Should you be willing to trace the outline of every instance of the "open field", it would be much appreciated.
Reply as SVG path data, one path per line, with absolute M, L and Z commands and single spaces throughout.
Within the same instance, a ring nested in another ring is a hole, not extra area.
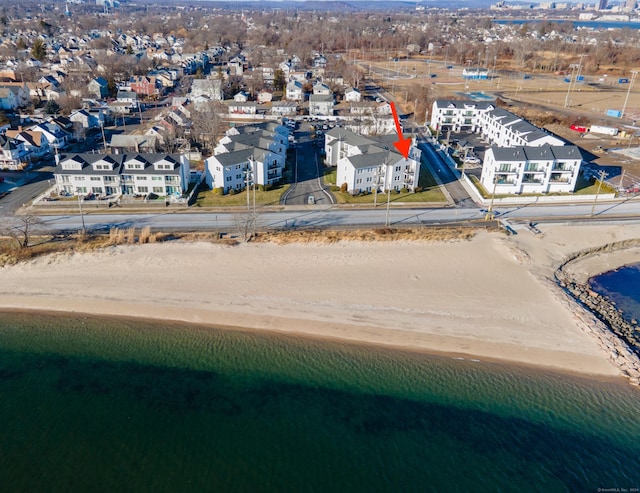
M 585 80 L 575 83 L 575 74 L 570 88 L 567 80 L 572 74 L 534 71 L 525 73 L 497 61 L 496 76 L 485 80 L 466 80 L 462 78 L 463 65 L 423 57 L 409 60 L 365 61 L 358 63 L 371 78 L 391 93 L 405 113 L 413 113 L 417 101 L 411 95 L 420 94 L 427 95 L 430 100 L 451 98 L 456 99 L 469 99 L 468 94 L 483 93 L 498 100 L 501 105 L 582 148 L 587 162 L 606 167 L 609 182 L 616 186 L 622 179 L 626 183 L 640 176 L 640 153 L 632 150 L 640 145 L 640 118 L 640 84 L 618 83 L 619 77 L 631 77 L 627 72 L 615 67 L 605 67 L 597 74 L 582 74 Z M 594 134 L 583 135 L 568 128 L 573 122 L 584 126 L 599 125 L 619 128 L 620 134 L 614 137 Z M 607 117 L 606 110 L 624 110 L 623 118 Z M 420 111 L 415 119 L 421 124 L 426 118 Z

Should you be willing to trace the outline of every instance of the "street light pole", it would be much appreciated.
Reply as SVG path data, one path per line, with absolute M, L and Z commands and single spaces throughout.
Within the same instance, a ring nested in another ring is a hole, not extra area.
M 632 76 L 625 99 L 623 107 L 621 113 L 621 118 L 624 117 L 625 112 L 627 105 L 631 89 L 637 75 L 638 71 L 632 71 Z

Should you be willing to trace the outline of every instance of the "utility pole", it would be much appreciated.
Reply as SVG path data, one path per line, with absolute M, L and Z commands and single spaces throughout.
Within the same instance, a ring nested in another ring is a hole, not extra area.
M 379 180 L 380 167 L 379 167 L 375 169 L 374 178 L 374 209 L 377 205 L 377 194 L 378 190 Z
M 392 174 L 389 173 L 389 164 L 387 161 L 386 165 L 387 169 L 386 175 L 390 175 L 389 176 L 385 176 L 385 183 L 387 180 L 387 178 L 389 178 L 389 182 L 387 190 L 387 200 L 386 217 L 385 224 L 388 228 L 390 225 L 390 193 L 392 181 Z
M 86 229 L 84 219 L 82 207 L 82 204 L 83 198 L 79 192 L 78 194 L 78 198 L 79 210 L 81 217 L 82 226 L 82 230 L 83 236 L 86 232 Z
M 245 171 L 246 188 L 247 208 L 247 212 L 251 211 L 250 210 L 250 190 L 249 186 L 250 182 L 250 166 L 251 160 L 249 160 L 249 164 L 247 166 L 246 173 Z
M 637 75 L 638 71 L 631 71 L 632 75 L 628 89 L 625 99 L 623 107 L 621 113 L 621 118 L 624 117 L 625 112 L 627 105 L 631 89 Z
M 101 132 L 102 134 L 103 144 L 105 155 L 107 147 L 105 134 L 104 129 L 104 123 L 101 119 L 100 124 Z
M 490 221 L 494 219 L 495 215 L 493 211 L 493 208 L 497 183 L 497 176 L 495 175 L 495 171 L 494 171 L 492 195 L 490 205 L 485 216 L 485 221 Z
M 573 78 L 575 69 L 577 67 L 575 64 L 571 64 L 570 67 L 572 70 L 569 81 L 569 84 L 564 104 L 564 108 L 567 108 L 569 105 L 569 99 L 571 88 Z
M 492 76 L 492 83 L 495 78 L 496 72 L 496 71 L 497 55 L 494 55 L 494 62 Z
M 607 177 L 607 173 L 603 170 L 598 171 L 599 178 L 599 182 L 596 194 L 594 200 L 590 216 L 593 217 L 599 193 L 600 193 L 603 182 L 605 177 Z

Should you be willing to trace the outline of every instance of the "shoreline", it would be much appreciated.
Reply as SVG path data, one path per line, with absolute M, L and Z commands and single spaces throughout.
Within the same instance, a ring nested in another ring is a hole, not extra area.
M 378 346 L 437 355 L 520 365 L 593 378 L 620 379 L 620 368 L 613 365 L 593 334 L 593 328 L 604 324 L 576 303 L 554 282 L 552 274 L 570 253 L 581 249 L 563 243 L 584 235 L 590 242 L 571 242 L 578 247 L 589 247 L 593 237 L 601 237 L 603 226 L 559 227 L 545 224 L 543 235 L 528 235 L 524 230 L 515 237 L 505 237 L 497 233 L 479 232 L 470 240 L 439 242 L 413 242 L 383 243 L 349 242 L 326 245 L 311 244 L 303 245 L 246 244 L 232 247 L 204 243 L 156 244 L 114 247 L 99 252 L 65 255 L 55 255 L 0 269 L 0 309 L 11 311 L 42 311 L 182 322 L 224 329 L 258 331 Z M 628 229 L 628 237 L 640 237 L 640 226 Z M 593 227 L 598 227 L 600 235 L 593 235 Z
M 358 337 L 359 333 L 353 333 L 353 326 L 345 326 L 344 330 L 352 333 L 339 333 L 312 324 L 311 330 L 298 330 L 290 328 L 263 327 L 232 324 L 220 324 L 173 317 L 167 315 L 157 318 L 131 313 L 122 314 L 121 303 L 106 311 L 107 305 L 102 305 L 98 311 L 86 310 L 68 306 L 56 309 L 40 306 L 39 300 L 31 299 L 23 306 L 0 306 L 0 313 L 34 313 L 61 316 L 70 315 L 161 323 L 170 322 L 198 328 L 227 331 L 306 339 L 321 342 L 337 343 L 424 355 L 456 360 L 512 366 L 526 369 L 600 381 L 625 382 L 623 376 L 618 373 L 592 373 L 581 357 L 570 353 L 555 352 L 551 354 L 546 351 L 527 348 L 523 351 L 517 345 L 499 344 L 484 345 L 475 340 L 444 336 L 424 337 L 414 338 L 404 343 L 387 338 L 385 332 L 369 327 L 362 328 L 367 337 Z M 561 366 L 557 364 L 557 357 L 563 357 Z M 302 320 L 298 322 L 309 325 L 309 321 Z M 510 357 L 503 356 L 508 352 Z M 472 348 L 470 353 L 466 348 Z M 498 357 L 492 353 L 499 353 Z

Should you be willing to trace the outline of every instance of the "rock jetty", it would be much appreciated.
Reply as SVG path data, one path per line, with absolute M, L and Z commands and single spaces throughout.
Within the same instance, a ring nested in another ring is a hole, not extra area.
M 570 256 L 555 272 L 556 281 L 560 287 L 605 324 L 590 324 L 578 314 L 584 328 L 599 340 L 600 346 L 607 352 L 612 363 L 618 367 L 634 386 L 640 385 L 640 328 L 636 319 L 627 320 L 622 313 L 608 297 L 600 295 L 589 287 L 588 282 L 579 282 L 571 273 L 571 267 L 578 262 L 593 256 L 629 248 L 634 248 L 640 246 L 640 240 L 627 240 L 622 242 L 612 243 L 601 247 L 584 250 Z

